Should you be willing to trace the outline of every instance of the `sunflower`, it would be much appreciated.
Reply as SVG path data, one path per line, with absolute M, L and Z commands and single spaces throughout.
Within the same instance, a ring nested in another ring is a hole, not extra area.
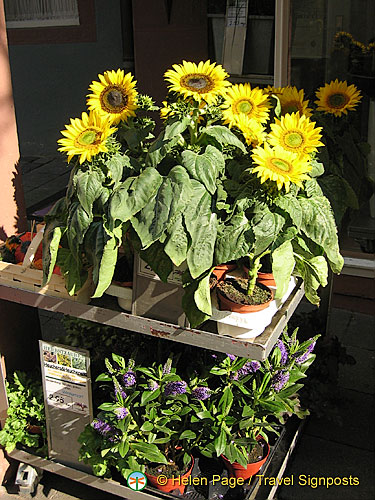
M 271 132 L 268 137 L 269 143 L 274 146 L 280 146 L 289 151 L 296 153 L 300 156 L 305 156 L 317 150 L 318 146 L 325 146 L 319 139 L 323 136 L 320 133 L 323 127 L 315 127 L 315 122 L 311 122 L 305 115 L 300 116 L 298 112 L 282 116 L 280 120 L 276 119 L 274 123 L 270 125 L 271 129 Z
M 361 99 L 360 91 L 353 84 L 348 86 L 346 81 L 339 81 L 337 79 L 328 84 L 326 83 L 324 87 L 320 87 L 316 94 L 318 100 L 314 102 L 318 105 L 317 110 L 332 114 L 339 117 L 343 114 L 347 114 L 347 112 L 354 109 Z
M 124 74 L 124 70 L 119 69 L 116 71 L 107 71 L 102 75 L 98 75 L 99 81 L 93 81 L 88 89 L 93 92 L 87 95 L 87 101 L 88 109 L 95 111 L 104 117 L 110 117 L 111 123 L 116 124 L 122 121 L 126 121 L 130 116 L 134 116 L 137 105 L 137 92 L 135 88 L 136 83 L 133 79 L 131 73 Z
M 265 128 L 258 122 L 248 116 L 241 113 L 236 120 L 235 125 L 242 133 L 245 139 L 247 144 L 254 147 L 259 145 L 263 143 L 266 139 L 266 135 Z
M 304 99 L 304 90 L 299 90 L 295 87 L 285 87 L 282 93 L 278 96 L 280 100 L 281 110 L 282 115 L 299 111 L 301 115 L 304 115 L 308 117 L 312 116 L 312 110 L 308 107 L 309 101 Z
M 288 87 L 276 87 L 269 85 L 267 87 L 263 89 L 263 92 L 267 94 L 267 95 L 271 95 L 273 94 L 278 96 L 282 94 L 286 88 L 290 88 Z
M 75 154 L 80 156 L 79 161 L 81 165 L 85 160 L 90 161 L 92 157 L 99 153 L 108 151 L 106 145 L 106 141 L 109 136 L 117 130 L 116 128 L 111 128 L 111 124 L 109 118 L 104 118 L 92 111 L 89 115 L 85 112 L 82 113 L 82 119 L 76 118 L 70 120 L 70 125 L 66 125 L 66 129 L 60 132 L 65 137 L 56 141 L 62 146 L 57 150 L 67 153 L 69 162 Z
M 203 100 L 210 104 L 215 103 L 218 96 L 222 95 L 230 84 L 226 79 L 229 76 L 222 66 L 212 63 L 212 65 L 209 60 L 205 62 L 201 61 L 198 65 L 192 62 L 183 61 L 182 64 L 174 64 L 173 69 L 169 69 L 164 75 L 166 81 L 170 83 L 169 90 L 179 93 L 185 98 L 192 98 L 199 102 Z
M 225 123 L 231 126 L 235 125 L 237 118 L 242 114 L 247 116 L 255 120 L 260 123 L 266 123 L 269 117 L 269 109 L 271 105 L 266 94 L 258 87 L 251 89 L 251 85 L 247 83 L 245 84 L 240 84 L 232 85 L 228 90 L 225 97 L 225 100 L 222 106 Z
M 311 170 L 311 166 L 305 158 L 299 158 L 297 154 L 287 151 L 279 146 L 272 148 L 265 142 L 263 147 L 257 147 L 251 156 L 256 165 L 253 169 L 253 173 L 257 173 L 262 183 L 269 179 L 276 182 L 279 190 L 281 190 L 284 184 L 287 193 L 290 188 L 290 183 L 293 183 L 303 188 L 302 181 L 310 178 L 306 173 Z

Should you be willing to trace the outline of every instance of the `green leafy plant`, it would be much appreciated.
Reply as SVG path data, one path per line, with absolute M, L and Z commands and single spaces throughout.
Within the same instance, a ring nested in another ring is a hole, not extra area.
M 125 479 L 132 470 L 146 471 L 155 475 L 162 473 L 170 477 L 178 475 L 188 467 L 191 454 L 200 453 L 207 457 L 220 457 L 223 453 L 229 460 L 245 465 L 258 435 L 268 440 L 268 433 L 273 432 L 293 414 L 303 419 L 309 412 L 301 408 L 298 393 L 304 385 L 299 381 L 306 377 L 305 372 L 315 359 L 313 352 L 317 336 L 301 343 L 297 340 L 297 328 L 291 336 L 284 332 L 267 361 L 260 362 L 234 356 L 197 351 L 194 363 L 187 364 L 177 356 L 171 356 L 164 362 L 138 363 L 138 356 L 126 362 L 124 357 L 112 353 L 112 361 L 105 360 L 107 370 L 97 378 L 97 382 L 102 383 L 108 400 L 100 405 L 98 415 L 79 438 L 81 444 L 80 459 L 91 465 L 95 474 L 107 477 L 116 469 Z
M 92 297 L 99 297 L 111 283 L 120 245 L 131 245 L 164 282 L 176 265 L 185 267 L 183 278 L 184 295 L 182 305 L 192 326 L 198 326 L 212 315 L 209 281 L 212 269 L 217 265 L 248 256 L 250 266 L 247 293 L 252 295 L 261 259 L 269 254 L 277 287 L 276 298 L 283 297 L 293 273 L 303 278 L 308 299 L 315 304 L 319 304 L 318 287 L 327 285 L 328 263 L 333 272 L 339 273 L 344 262 L 339 252 L 336 227 L 330 204 L 316 179 L 325 171 L 315 157 L 320 141 L 320 129 L 306 115 L 284 111 L 283 102 L 275 90 L 251 89 L 250 85 L 230 85 L 222 66 L 202 62 L 197 65 L 185 61 L 165 73 L 170 89 L 162 111 L 163 124 L 157 139 L 152 137 L 153 121 L 137 114 L 155 108 L 149 97 L 134 97 L 135 90 L 129 84 L 129 75 L 123 75 L 123 94 L 114 96 L 113 86 L 104 84 L 103 80 L 113 78 L 113 72 L 106 72 L 102 79 L 103 93 L 91 108 L 90 117 L 85 114 L 68 125 L 60 142 L 70 158 L 77 157 L 66 195 L 47 216 L 43 252 L 45 282 L 49 279 L 56 263 L 61 267 L 70 293 L 77 291 L 85 281 L 90 268 L 96 289 Z M 134 106 L 127 110 L 117 129 L 107 128 L 120 120 L 114 103 L 119 102 L 119 112 L 126 108 L 121 96 L 126 94 Z M 110 100 L 110 112 L 102 106 L 103 94 Z
M 47 456 L 46 428 L 45 421 L 43 391 L 41 381 L 32 378 L 24 372 L 16 371 L 6 384 L 7 393 L 9 405 L 7 412 L 7 418 L 4 426 L 0 433 L 0 442 L 5 448 L 8 453 L 12 451 L 18 446 L 33 450 L 33 452 L 42 456 Z
M 277 427 L 293 414 L 303 419 L 309 412 L 301 408 L 298 392 L 304 387 L 299 381 L 306 377 L 305 372 L 315 359 L 313 351 L 318 335 L 300 344 L 297 338 L 297 328 L 290 337 L 284 331 L 282 340 L 279 340 L 268 360 L 261 363 L 243 358 L 237 358 L 233 355 L 228 355 L 211 368 L 208 383 L 209 387 L 217 387 L 212 392 L 206 410 L 212 419 L 210 428 L 215 439 L 203 441 L 199 447 L 202 454 L 209 457 L 224 455 L 231 463 L 236 462 L 245 467 L 251 460 L 250 456 L 259 435 L 267 441 L 269 433 L 277 433 Z
M 196 446 L 199 435 L 190 428 L 191 412 L 191 402 L 195 394 L 184 380 L 177 374 L 171 357 L 163 364 L 155 363 L 148 367 L 136 365 L 132 358 L 126 363 L 124 357 L 112 354 L 113 363 L 106 359 L 107 372 L 102 374 L 96 380 L 100 382 L 112 382 L 111 401 L 99 405 L 100 412 L 91 426 L 86 429 L 79 439 L 81 443 L 80 458 L 91 465 L 95 474 L 105 476 L 109 474 L 111 467 L 115 468 L 126 478 L 132 470 L 151 471 L 156 467 L 171 476 L 175 475 L 190 463 L 190 451 Z

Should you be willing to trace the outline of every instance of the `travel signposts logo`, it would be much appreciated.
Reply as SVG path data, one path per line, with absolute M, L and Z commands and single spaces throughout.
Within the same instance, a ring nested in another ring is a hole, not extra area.
M 139 491 L 144 489 L 147 484 L 147 479 L 145 475 L 143 473 L 136 471 L 137 472 L 133 472 L 128 476 L 127 480 L 127 484 L 129 488 L 135 491 Z

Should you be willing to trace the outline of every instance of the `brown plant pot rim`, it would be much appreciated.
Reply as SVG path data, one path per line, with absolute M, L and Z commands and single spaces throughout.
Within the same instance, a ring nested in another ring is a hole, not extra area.
M 222 281 L 224 279 L 227 272 L 232 271 L 237 268 L 237 264 L 233 264 L 227 263 L 226 264 L 222 264 L 217 266 L 213 269 L 212 273 L 217 277 L 218 281 Z
M 133 281 L 129 282 L 125 282 L 117 281 L 113 280 L 112 283 L 113 284 L 117 286 L 125 287 L 128 288 L 132 288 L 133 286 Z
M 273 273 L 270 273 L 258 272 L 257 277 L 257 282 L 265 285 L 268 286 L 276 287 L 276 282 L 275 282 Z M 244 276 L 247 277 L 249 272 L 249 270 L 244 264 L 243 268 L 244 272 Z
M 42 427 L 38 425 L 28 424 L 27 427 L 27 431 L 31 434 L 42 434 Z
M 270 446 L 261 436 L 257 436 L 257 441 L 263 441 L 266 445 L 267 453 L 263 454 L 263 458 L 259 461 L 247 464 L 246 468 L 236 462 L 232 463 L 223 455 L 220 456 L 224 460 L 225 465 L 229 472 L 231 477 L 247 479 L 257 474 L 260 469 L 266 461 L 269 455 L 270 451 Z
M 182 495 L 185 489 L 186 484 L 181 484 L 181 481 L 176 480 L 178 477 L 185 478 L 189 477 L 191 474 L 195 463 L 194 458 L 191 454 L 191 463 L 188 469 L 185 473 L 180 476 L 177 476 L 173 478 L 166 479 L 166 484 L 158 484 L 158 476 L 154 476 L 149 474 L 145 472 L 147 479 L 151 485 L 161 491 L 170 492 L 176 489 L 178 489 Z M 163 474 L 163 478 L 165 477 Z

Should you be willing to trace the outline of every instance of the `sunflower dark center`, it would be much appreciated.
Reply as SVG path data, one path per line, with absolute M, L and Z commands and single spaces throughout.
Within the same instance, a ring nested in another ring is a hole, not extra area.
M 251 112 L 253 108 L 253 106 L 251 102 L 247 100 L 243 100 L 239 102 L 237 106 L 238 111 L 241 113 L 247 114 Z
M 334 93 L 336 94 L 331 94 L 328 98 L 329 105 L 334 108 L 341 108 L 346 105 L 348 101 L 348 97 L 344 94 L 340 93 Z
M 78 143 L 83 146 L 90 146 L 96 143 L 96 142 L 98 138 L 98 132 L 92 129 L 88 129 L 84 131 L 83 131 L 78 138 Z
M 128 101 L 128 96 L 121 87 L 117 86 L 112 86 L 105 89 L 102 93 L 100 97 L 100 101 L 103 109 L 107 112 L 111 113 L 112 112 L 118 113 L 125 109 Z
M 302 145 L 304 141 L 303 137 L 300 133 L 296 132 L 290 132 L 285 135 L 284 140 L 285 144 L 290 147 L 292 148 L 296 148 Z
M 283 112 L 286 113 L 291 113 L 299 111 L 299 107 L 297 103 L 293 102 L 289 102 L 291 103 L 287 103 L 283 108 Z
M 289 172 L 291 169 L 291 165 L 289 164 L 290 163 L 279 158 L 272 158 L 270 161 L 271 165 L 284 172 Z
M 117 90 L 111 90 L 107 95 L 107 99 L 109 104 L 114 107 L 118 107 L 122 105 L 124 98 L 123 100 L 123 96 L 121 92 Z
M 180 85 L 187 88 L 192 91 L 203 93 L 209 92 L 214 86 L 213 81 L 207 75 L 201 74 L 190 74 L 192 75 L 187 75 L 181 78 Z

